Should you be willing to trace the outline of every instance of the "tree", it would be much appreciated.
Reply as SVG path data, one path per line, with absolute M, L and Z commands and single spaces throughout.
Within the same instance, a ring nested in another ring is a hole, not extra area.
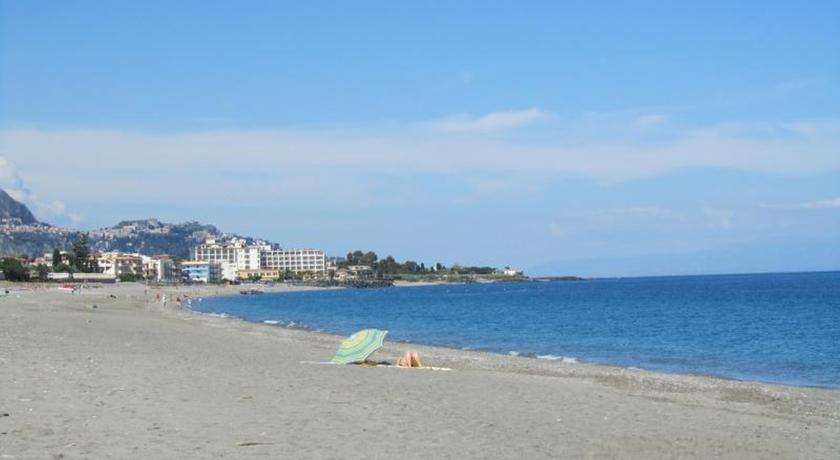
M 75 272 L 73 265 L 66 263 L 61 263 L 53 269 L 54 272 L 73 273 Z
M 87 236 L 86 234 L 82 233 L 80 237 L 73 245 L 72 251 L 74 258 L 74 265 L 77 270 L 81 272 L 87 272 L 90 268 L 89 262 L 90 254 L 90 249 Z
M 48 275 L 49 271 L 48 267 L 44 264 L 38 264 L 36 268 L 38 279 L 38 280 L 43 281 L 47 281 L 48 279 Z
M 360 250 L 356 250 L 347 254 L 346 261 L 348 265 L 362 265 L 361 261 L 364 257 L 364 253 Z
M 393 257 L 389 255 L 379 263 L 379 270 L 384 274 L 396 274 L 399 270 L 400 266 Z
M 372 251 L 368 251 L 364 256 L 364 265 L 368 265 L 372 266 L 372 267 L 376 265 L 378 260 L 378 257 L 376 253 Z
M 61 252 L 58 248 L 54 248 L 52 254 L 52 264 L 53 268 L 55 268 L 61 265 L 62 261 L 62 257 Z
M 0 266 L 4 274 L 6 280 L 13 281 L 27 281 L 29 278 L 29 272 L 18 259 L 11 257 L 1 259 Z
M 364 252 L 360 250 L 355 251 L 347 254 L 347 265 L 367 265 L 375 268 L 377 263 L 378 257 L 376 253 L 372 251 Z
M 411 260 L 404 262 L 402 265 L 402 271 L 405 273 L 412 274 L 418 272 L 419 267 L 417 263 L 414 261 L 409 261 Z

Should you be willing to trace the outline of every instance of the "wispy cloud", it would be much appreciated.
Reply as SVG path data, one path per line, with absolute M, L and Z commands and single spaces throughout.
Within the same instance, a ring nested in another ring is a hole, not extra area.
M 646 114 L 638 117 L 635 122 L 636 125 L 642 127 L 650 127 L 660 125 L 666 122 L 668 118 L 666 115 L 660 114 Z
M 409 125 L 379 132 L 368 128 L 363 130 L 333 129 L 201 132 L 177 134 L 157 134 L 114 131 L 72 131 L 16 130 L 0 131 L 0 154 L 16 164 L 56 174 L 134 171 L 140 166 L 148 171 L 175 172 L 189 176 L 201 171 L 275 171 L 340 169 L 360 173 L 476 173 L 517 174 L 543 177 L 574 176 L 612 181 L 642 177 L 690 167 L 719 167 L 783 175 L 802 175 L 840 170 L 840 134 L 834 133 L 834 123 L 803 123 L 796 126 L 808 126 L 796 136 L 750 136 L 729 125 L 686 132 L 672 141 L 652 144 L 625 141 L 564 143 L 562 139 L 539 142 L 516 142 L 480 136 L 433 134 Z M 513 126 L 514 121 L 489 116 L 480 118 L 485 126 Z M 100 176 L 106 182 L 111 176 Z
M 27 205 L 38 219 L 45 220 L 43 219 L 52 220 L 57 219 L 63 222 L 74 222 L 78 220 L 78 216 L 68 214 L 64 203 L 59 200 L 45 200 L 39 194 L 35 193 L 26 185 L 21 177 L 15 164 L 4 157 L 0 155 L 0 187 L 8 193 L 14 199 Z
M 835 198 L 824 200 L 801 203 L 798 207 L 806 209 L 827 209 L 840 208 L 840 197 L 835 197 Z
M 641 178 L 693 167 L 727 168 L 782 176 L 803 175 L 840 171 L 840 121 L 801 121 L 759 124 L 762 135 L 752 135 L 755 124 L 732 123 L 683 132 L 667 141 L 648 143 L 627 139 L 577 139 L 570 143 L 562 136 L 549 136 L 555 130 L 562 132 L 562 121 L 550 117 L 539 141 L 498 138 L 484 133 L 527 125 L 546 116 L 538 109 L 497 113 L 451 121 L 450 127 L 462 130 L 429 132 L 428 125 L 420 123 L 393 123 L 383 126 L 349 126 L 302 130 L 212 131 L 172 134 L 107 131 L 17 129 L 0 131 L 0 156 L 5 157 L 2 184 L 29 202 L 44 216 L 64 213 L 62 202 L 41 201 L 25 187 L 12 163 L 26 173 L 27 182 L 41 193 L 61 197 L 63 201 L 132 200 L 139 202 L 210 200 L 226 204 L 251 203 L 256 199 L 305 200 L 314 204 L 363 206 L 382 201 L 366 184 L 371 177 L 396 177 L 407 174 L 441 174 L 467 181 L 474 177 L 491 178 L 472 187 L 496 193 L 511 186 L 521 190 L 523 184 L 538 184 L 564 177 L 578 177 L 606 183 Z M 727 227 L 727 217 L 718 215 L 719 227 Z M 833 201 L 812 206 L 829 207 Z
M 429 123 L 433 128 L 444 132 L 461 133 L 485 133 L 503 131 L 512 129 L 524 126 L 545 118 L 547 113 L 537 108 L 532 108 L 526 110 L 504 111 L 494 112 L 478 117 L 465 114 L 449 117 L 440 120 L 436 120 Z
M 789 203 L 785 204 L 766 204 L 766 203 L 759 205 L 760 208 L 765 209 L 796 210 L 805 210 L 828 209 L 840 208 L 840 197 L 829 198 L 829 199 L 810 201 L 792 204 Z

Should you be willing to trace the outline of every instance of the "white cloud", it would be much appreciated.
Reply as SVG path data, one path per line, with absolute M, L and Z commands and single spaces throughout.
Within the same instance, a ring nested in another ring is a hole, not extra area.
M 636 120 L 636 125 L 642 127 L 651 127 L 663 124 L 667 121 L 668 117 L 662 114 L 647 114 L 639 116 Z
M 687 167 L 721 167 L 784 175 L 800 175 L 840 170 L 840 139 L 818 133 L 800 138 L 743 138 L 727 129 L 708 128 L 686 134 L 673 142 L 656 144 L 624 142 L 565 144 L 561 143 L 516 143 L 476 136 L 433 135 L 408 129 L 395 133 L 350 133 L 346 130 L 274 131 L 229 131 L 176 134 L 148 134 L 113 131 L 58 131 L 18 130 L 0 131 L 0 153 L 20 166 L 26 165 L 29 174 L 50 171 L 54 176 L 104 172 L 112 173 L 96 177 L 104 187 L 113 179 L 135 178 L 145 180 L 139 171 L 175 174 L 186 180 L 195 175 L 214 173 L 226 178 L 233 173 L 296 171 L 317 171 L 333 167 L 349 172 L 380 173 L 459 173 L 482 172 L 553 177 L 564 175 L 586 177 L 601 180 L 618 180 L 649 176 Z
M 91 203 L 100 201 L 171 202 L 189 203 L 199 200 L 229 204 L 282 199 L 336 205 L 385 202 L 364 184 L 369 177 L 397 177 L 408 174 L 447 174 L 468 181 L 470 177 L 487 177 L 493 180 L 474 184 L 477 189 L 500 190 L 513 184 L 516 189 L 560 177 L 578 177 L 608 182 L 640 178 L 692 167 L 730 168 L 778 175 L 804 175 L 840 171 L 840 121 L 767 123 L 760 136 L 751 136 L 753 125 L 730 123 L 682 133 L 669 142 L 647 143 L 625 140 L 564 142 L 563 137 L 517 142 L 484 136 L 485 130 L 516 126 L 541 117 L 543 112 L 536 110 L 493 114 L 467 120 L 462 127 L 471 126 L 478 131 L 430 132 L 427 124 L 391 124 L 378 129 L 368 126 L 298 130 L 216 131 L 173 134 L 74 130 L 0 130 L 0 156 L 6 157 L 0 169 L 1 185 L 24 197 L 42 217 L 63 213 L 63 203 L 37 199 L 23 184 L 11 162 L 26 173 L 27 185 L 45 195 Z M 727 216 L 716 216 L 719 227 L 728 227 Z M 562 121 L 552 120 L 547 132 L 553 131 Z
M 508 130 L 524 126 L 545 118 L 548 115 L 543 111 L 537 108 L 532 108 L 526 110 L 494 112 L 478 117 L 465 114 L 449 117 L 443 119 L 430 122 L 431 126 L 439 131 L 457 133 L 488 133 Z
M 18 171 L 17 167 L 13 163 L 3 156 L 0 156 L 0 187 L 4 190 L 14 199 L 27 205 L 35 216 L 40 220 L 56 218 L 74 220 L 75 216 L 67 214 L 65 205 L 62 201 L 56 200 L 44 200 L 36 193 L 32 192 L 30 188 L 26 186 Z
M 834 198 L 825 200 L 809 202 L 800 204 L 799 207 L 807 209 L 823 209 L 840 208 L 840 197 L 836 197 Z

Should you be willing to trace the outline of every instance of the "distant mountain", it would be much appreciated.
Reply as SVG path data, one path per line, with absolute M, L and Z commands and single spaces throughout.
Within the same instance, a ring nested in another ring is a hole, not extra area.
M 194 246 L 203 242 L 209 237 L 218 237 L 224 235 L 215 226 L 201 224 L 197 222 L 188 222 L 180 224 L 163 223 L 154 218 L 143 220 L 123 221 L 112 227 L 99 229 L 88 232 L 93 249 L 100 251 L 110 251 L 133 252 L 150 255 L 159 254 L 168 254 L 182 258 L 189 258 Z
M 209 237 L 236 236 L 223 233 L 213 225 L 206 225 L 195 222 L 176 224 L 163 223 L 155 219 L 124 221 L 112 227 L 108 227 L 86 232 L 58 227 L 39 222 L 25 205 L 15 200 L 4 191 L 0 189 L 0 256 L 17 256 L 21 255 L 38 256 L 51 252 L 55 248 L 69 250 L 73 243 L 84 233 L 88 235 L 92 249 L 96 251 L 116 251 L 137 253 L 149 255 L 168 254 L 182 258 L 189 258 L 193 247 Z
M 75 231 L 50 226 L 43 224 L 36 224 L 27 226 L 18 225 L 11 228 L 7 225 L 0 226 L 0 256 L 38 256 L 50 252 L 54 248 L 69 249 L 79 237 L 80 233 Z
M 11 197 L 8 193 L 1 189 L 0 190 L 0 221 L 10 223 L 14 222 L 25 225 L 38 224 L 37 220 L 27 207 L 22 203 Z

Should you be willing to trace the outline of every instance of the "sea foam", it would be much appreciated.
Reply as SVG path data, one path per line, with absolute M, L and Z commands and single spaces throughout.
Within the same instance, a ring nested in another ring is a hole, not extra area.
M 223 313 L 208 313 L 205 315 L 212 317 L 225 318 L 229 318 L 230 316 L 229 314 Z
M 577 359 L 572 357 L 557 356 L 553 355 L 548 354 L 544 355 L 537 355 L 536 358 L 540 359 L 556 361 L 560 361 L 564 363 L 578 363 Z

